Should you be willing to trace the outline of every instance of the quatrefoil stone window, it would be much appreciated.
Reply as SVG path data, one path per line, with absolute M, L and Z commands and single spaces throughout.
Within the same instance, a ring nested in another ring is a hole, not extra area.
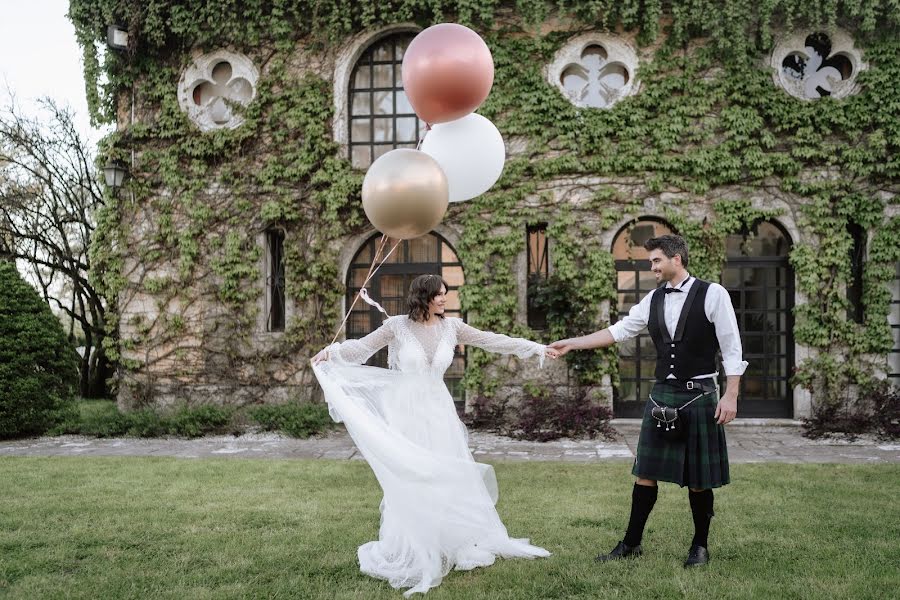
M 637 86 L 635 79 L 638 63 L 637 55 L 631 46 L 623 40 L 614 36 L 599 34 L 586 34 L 575 38 L 558 51 L 548 69 L 548 78 L 575 106 L 591 108 L 609 108 L 624 97 L 636 92 Z
M 857 74 L 867 67 L 860 57 L 860 53 L 854 47 L 852 37 L 839 30 L 826 32 L 820 31 L 803 32 L 786 37 L 777 44 L 773 52 L 771 63 L 776 83 L 792 96 L 806 100 L 813 100 L 828 96 L 842 98 L 858 91 Z
M 248 105 L 255 96 L 257 83 L 259 76 L 258 70 L 246 56 L 226 51 L 219 51 L 198 57 L 184 72 L 179 83 L 178 97 L 181 108 L 187 113 L 189 118 L 203 131 L 225 128 L 237 128 L 244 120 L 236 107 Z

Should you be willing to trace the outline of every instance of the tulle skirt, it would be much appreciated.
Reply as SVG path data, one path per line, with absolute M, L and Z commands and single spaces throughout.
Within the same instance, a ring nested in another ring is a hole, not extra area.
M 331 415 L 338 422 L 344 422 L 357 447 L 372 469 L 383 490 L 379 539 L 364 544 L 357 549 L 361 571 L 371 576 L 384 579 L 396 588 L 409 588 L 404 596 L 436 587 L 451 569 L 464 570 L 492 564 L 496 557 L 549 557 L 547 550 L 529 544 L 527 539 L 510 538 L 496 511 L 497 485 L 492 466 L 475 462 L 468 448 L 467 431 L 459 419 L 449 392 L 441 378 L 363 366 L 345 366 L 324 362 L 313 368 L 324 391 Z

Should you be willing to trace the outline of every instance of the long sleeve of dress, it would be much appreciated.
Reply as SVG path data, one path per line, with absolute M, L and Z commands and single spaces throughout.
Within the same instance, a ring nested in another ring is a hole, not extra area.
M 470 326 L 459 319 L 454 319 L 456 327 L 457 343 L 474 346 L 490 352 L 505 354 L 511 354 L 523 359 L 538 355 L 542 367 L 546 346 L 523 338 L 515 338 L 500 334 L 482 331 Z
M 328 360 L 333 360 L 337 364 L 347 365 L 352 364 L 363 364 L 378 351 L 388 345 L 394 337 L 393 330 L 390 323 L 386 321 L 379 328 L 360 339 L 349 339 L 343 342 L 330 345 L 326 349 L 329 355 Z

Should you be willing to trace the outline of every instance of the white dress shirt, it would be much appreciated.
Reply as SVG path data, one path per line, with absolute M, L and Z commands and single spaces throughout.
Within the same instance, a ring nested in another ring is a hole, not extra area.
M 704 302 L 705 314 L 708 320 L 714 324 L 716 335 L 722 355 L 722 364 L 726 375 L 743 375 L 749 362 L 742 360 L 742 345 L 735 314 L 728 291 L 718 283 L 710 283 Z M 636 305 L 631 308 L 628 315 L 608 328 L 617 343 L 636 336 L 647 327 L 651 308 L 651 299 L 656 290 L 649 293 Z M 672 286 L 670 281 L 665 287 L 678 287 L 683 293 L 668 293 L 664 299 L 665 325 L 669 332 L 670 336 L 674 337 L 681 312 L 691 287 L 697 278 L 689 276 L 677 286 Z M 718 376 L 718 372 L 701 375 L 696 375 L 695 380 Z M 668 378 L 676 378 L 671 373 Z

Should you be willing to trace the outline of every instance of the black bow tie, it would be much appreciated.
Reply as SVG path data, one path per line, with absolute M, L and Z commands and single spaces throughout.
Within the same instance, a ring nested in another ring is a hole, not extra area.
M 679 288 L 669 287 L 665 287 L 664 290 L 664 294 L 668 295 L 669 294 L 674 292 L 681 293 L 683 292 L 683 290 Z

